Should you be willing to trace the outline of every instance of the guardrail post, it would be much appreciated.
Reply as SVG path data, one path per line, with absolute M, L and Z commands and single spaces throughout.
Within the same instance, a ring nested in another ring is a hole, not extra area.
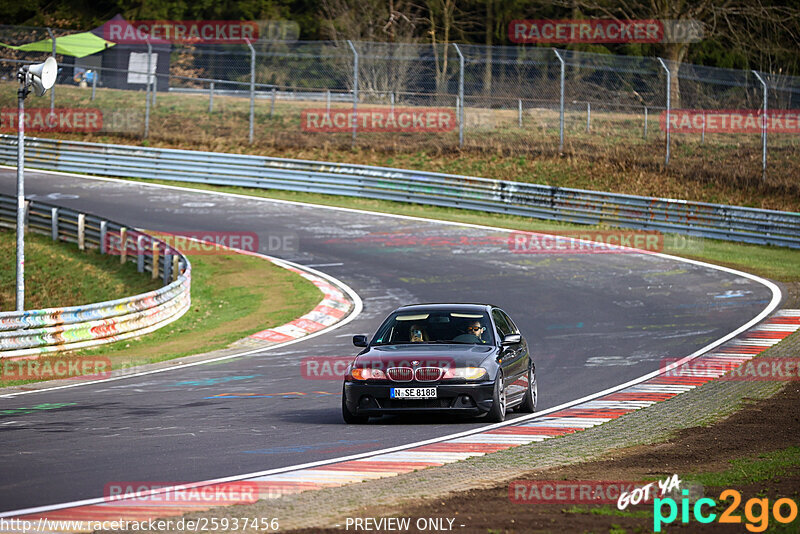
M 120 227 L 120 263 L 123 264 L 127 261 L 127 240 L 128 239 L 127 232 L 127 227 Z
M 358 89 L 359 81 L 358 75 L 359 65 L 359 58 L 358 53 L 351 40 L 346 40 L 354 55 L 353 70 L 353 77 L 354 81 L 353 86 L 353 120 L 352 143 L 355 147 L 357 132 Z
M 144 136 L 145 140 L 149 135 L 150 102 L 150 84 L 151 80 L 150 75 L 152 56 L 152 49 L 148 38 L 146 42 L 148 50 L 146 74 L 146 104 L 145 115 Z
M 762 85 L 763 91 L 762 101 L 763 101 L 762 132 L 762 181 L 766 180 L 767 152 L 767 131 L 768 109 L 767 107 L 768 103 L 768 98 L 767 85 L 757 71 L 753 70 L 752 71 Z
M 250 39 L 245 39 L 251 53 L 251 60 L 250 65 L 251 69 L 250 76 L 250 103 L 249 126 L 249 141 L 252 145 L 254 137 L 254 110 L 255 88 L 255 71 L 256 53 L 249 40 Z
M 214 83 L 215 82 L 211 81 L 209 87 L 209 105 L 208 109 L 209 113 L 213 112 L 213 107 L 214 87 Z
M 180 272 L 180 256 L 175 254 L 172 258 L 172 262 L 171 277 L 172 281 L 176 281 L 179 276 Z
M 453 45 L 459 57 L 459 81 L 458 106 L 457 110 L 459 127 L 459 147 L 463 149 L 464 133 L 464 119 L 464 68 L 465 64 L 464 57 L 457 44 L 453 42 Z
M 107 254 L 107 221 L 104 220 L 100 222 L 100 250 L 101 254 Z
M 565 119 L 564 112 L 565 84 L 565 61 L 555 47 L 553 50 L 560 63 L 560 92 L 559 109 L 560 113 L 559 128 L 559 153 L 563 153 L 564 141 L 564 123 Z
M 85 249 L 85 214 L 79 213 L 77 221 L 77 232 L 78 246 L 79 250 L 84 251 Z
M 171 274 L 173 263 L 173 255 L 168 252 L 166 252 L 164 256 L 164 265 L 163 280 L 163 284 L 166 285 L 170 282 Z
M 144 246 L 143 242 L 145 236 L 139 235 L 136 240 L 137 258 L 137 271 L 141 273 L 144 272 Z
M 666 133 L 665 147 L 665 166 L 668 166 L 669 162 L 670 152 L 671 106 L 671 72 L 662 58 L 658 57 L 658 60 L 666 73 L 667 84 L 666 87 L 666 125 L 665 129 Z
M 59 241 L 59 208 L 51 208 L 51 237 L 52 241 Z
M 159 249 L 158 242 L 152 239 L 152 269 L 151 271 L 152 279 L 157 279 L 159 275 Z

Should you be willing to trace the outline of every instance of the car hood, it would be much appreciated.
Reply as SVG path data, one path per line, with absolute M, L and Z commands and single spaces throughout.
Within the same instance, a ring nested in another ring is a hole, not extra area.
M 495 357 L 499 349 L 492 345 L 454 344 L 410 344 L 408 345 L 390 345 L 369 347 L 366 351 L 358 356 L 354 362 L 354 366 L 361 367 L 377 367 L 382 368 L 407 366 L 408 367 L 420 366 L 455 367 L 480 366 L 483 361 L 490 357 Z

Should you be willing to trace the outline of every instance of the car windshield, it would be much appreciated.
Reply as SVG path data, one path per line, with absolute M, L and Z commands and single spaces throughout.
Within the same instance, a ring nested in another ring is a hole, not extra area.
M 485 312 L 467 312 L 438 310 L 427 312 L 395 312 L 382 324 L 373 340 L 373 344 L 378 345 L 413 344 L 433 344 L 437 343 L 456 344 L 495 344 L 490 320 Z

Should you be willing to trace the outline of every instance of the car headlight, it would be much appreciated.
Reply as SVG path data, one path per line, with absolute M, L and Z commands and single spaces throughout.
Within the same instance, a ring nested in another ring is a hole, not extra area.
M 363 380 L 378 379 L 376 380 L 386 379 L 385 373 L 381 369 L 365 368 L 353 368 L 351 374 L 354 380 Z
M 446 371 L 443 379 L 457 379 L 476 380 L 481 379 L 487 376 L 487 370 L 481 367 L 458 367 L 454 368 L 451 368 Z

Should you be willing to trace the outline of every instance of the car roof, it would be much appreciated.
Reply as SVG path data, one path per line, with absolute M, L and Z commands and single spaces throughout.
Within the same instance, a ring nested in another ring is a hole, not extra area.
M 489 304 L 469 303 L 424 303 L 420 304 L 412 304 L 399 307 L 394 311 L 413 312 L 436 311 L 450 311 L 473 312 L 486 312 L 495 306 Z

